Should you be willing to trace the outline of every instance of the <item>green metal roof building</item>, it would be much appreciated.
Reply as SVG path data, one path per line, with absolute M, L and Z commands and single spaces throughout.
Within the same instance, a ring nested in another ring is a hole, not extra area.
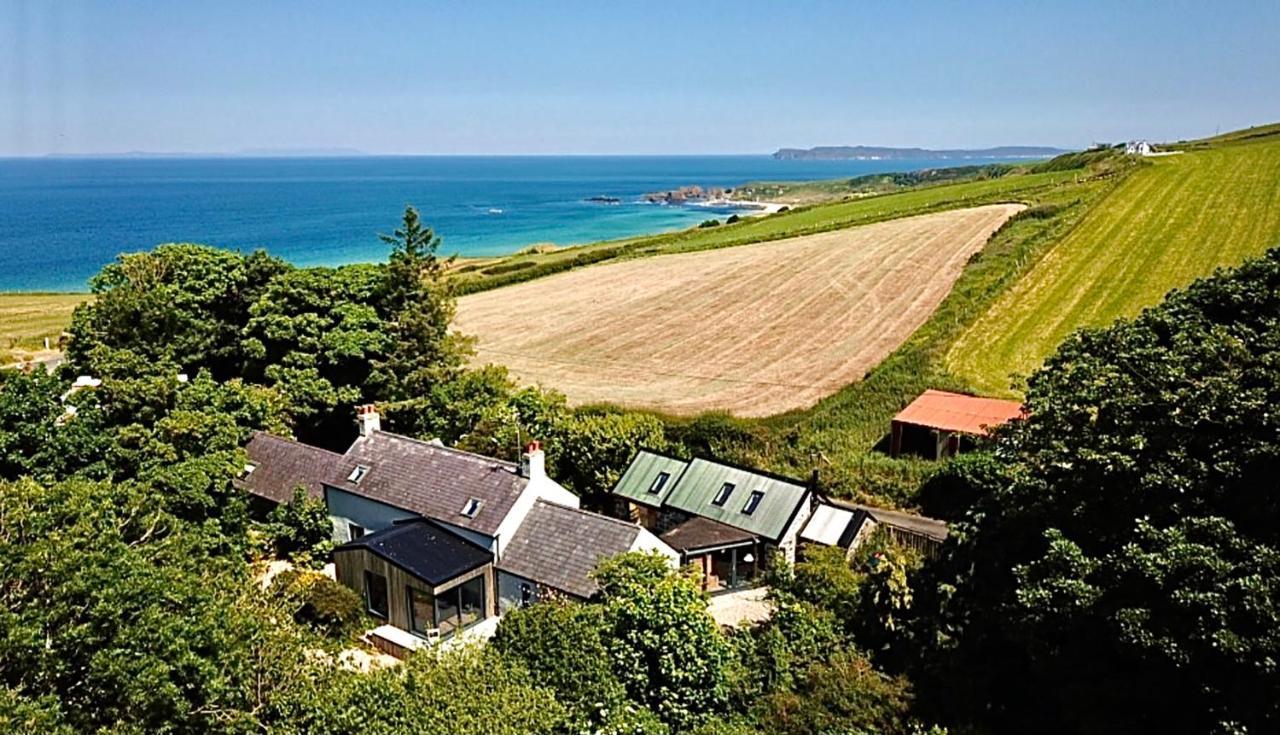
M 747 532 L 776 544 L 780 543 L 795 519 L 802 514 L 807 516 L 810 503 L 810 490 L 803 482 L 702 458 L 683 460 L 647 450 L 640 450 L 613 490 L 614 494 L 640 505 L 663 510 L 673 509 L 712 520 Z

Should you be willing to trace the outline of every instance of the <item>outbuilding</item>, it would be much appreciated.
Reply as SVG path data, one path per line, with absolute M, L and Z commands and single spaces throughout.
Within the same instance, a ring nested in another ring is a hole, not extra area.
M 891 425 L 890 454 L 895 457 L 905 454 L 913 454 L 935 459 L 956 455 L 965 448 L 966 440 L 987 436 L 991 430 L 1023 415 L 1023 405 L 1017 401 L 980 397 L 931 389 L 924 392 L 893 418 Z

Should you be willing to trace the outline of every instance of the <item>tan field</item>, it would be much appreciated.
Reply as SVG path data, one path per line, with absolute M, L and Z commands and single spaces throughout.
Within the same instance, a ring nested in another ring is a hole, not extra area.
M 476 362 L 505 364 L 520 381 L 562 390 L 573 404 L 604 402 L 681 414 L 724 409 L 740 416 L 757 417 L 808 406 L 864 375 L 919 327 L 947 294 L 968 259 L 1022 204 L 1000 204 L 919 216 L 821 234 L 716 250 L 653 257 L 587 268 L 460 298 L 455 327 L 478 338 Z

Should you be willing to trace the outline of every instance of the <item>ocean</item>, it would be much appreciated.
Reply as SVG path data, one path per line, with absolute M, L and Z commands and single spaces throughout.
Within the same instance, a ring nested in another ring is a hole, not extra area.
M 144 250 L 164 242 L 196 242 L 245 251 L 261 248 L 299 265 L 336 265 L 385 259 L 387 248 L 376 235 L 394 230 L 406 204 L 414 204 L 443 240 L 441 253 L 480 257 L 507 254 L 536 243 L 575 244 L 686 228 L 729 212 L 700 206 L 669 206 L 641 202 L 642 194 L 692 185 L 729 187 L 755 180 L 810 180 L 985 163 L 993 160 L 791 161 L 759 156 L 621 156 L 258 158 L 70 158 L 0 159 L 0 291 L 85 291 L 89 278 L 119 253 Z M 615 197 L 619 204 L 589 203 L 588 197 Z

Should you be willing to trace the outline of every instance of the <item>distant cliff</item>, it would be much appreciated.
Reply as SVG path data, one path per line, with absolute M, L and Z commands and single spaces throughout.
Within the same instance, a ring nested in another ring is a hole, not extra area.
M 919 148 L 899 148 L 868 146 L 822 146 L 806 149 L 782 148 L 772 155 L 775 160 L 836 160 L 845 159 L 868 160 L 894 160 L 1002 158 L 1046 158 L 1069 152 L 1063 149 L 1037 146 L 1006 146 L 969 150 L 934 150 Z

